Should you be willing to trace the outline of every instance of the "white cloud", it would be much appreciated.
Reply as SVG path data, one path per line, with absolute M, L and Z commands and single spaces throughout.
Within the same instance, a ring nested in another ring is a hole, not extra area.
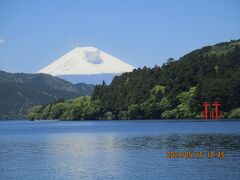
M 0 36 L 0 44 L 6 43 L 5 42 Z

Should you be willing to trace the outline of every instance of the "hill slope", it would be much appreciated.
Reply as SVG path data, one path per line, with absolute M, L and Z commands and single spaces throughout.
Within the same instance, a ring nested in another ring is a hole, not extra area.
M 194 51 L 182 57 L 178 60 L 170 59 L 161 67 L 157 66 L 150 68 L 136 69 L 129 73 L 125 73 L 120 76 L 116 76 L 110 85 L 103 84 L 95 87 L 91 100 L 95 106 L 99 105 L 98 112 L 92 111 L 95 115 L 94 119 L 148 119 L 171 118 L 200 118 L 201 102 L 206 101 L 211 102 L 217 100 L 222 104 L 222 109 L 224 113 L 224 117 L 240 117 L 240 40 L 216 44 L 213 46 L 208 46 Z M 60 112 L 55 118 L 64 119 L 68 119 L 67 117 L 74 119 L 88 118 L 84 112 L 63 117 Z M 30 118 L 41 117 L 41 113 L 45 110 L 43 106 L 36 112 L 33 111 Z M 67 104 L 74 110 L 79 108 L 74 104 Z M 50 112 L 48 118 L 52 118 Z
M 26 118 L 27 110 L 31 107 L 35 105 L 48 103 L 62 98 L 67 99 L 73 98 L 82 95 L 90 95 L 93 91 L 94 86 L 85 84 L 78 84 L 74 85 L 67 81 L 45 74 L 36 74 L 14 73 L 8 73 L 0 70 L 0 119 L 19 119 Z
M 223 106 L 223 111 L 227 112 L 240 106 L 240 40 L 223 43 L 220 43 L 213 46 L 208 46 L 194 51 L 182 57 L 178 60 L 170 59 L 162 67 L 146 68 L 134 70 L 132 73 L 125 73 L 121 76 L 115 77 L 110 86 L 101 85 L 96 87 L 93 95 L 93 99 L 99 99 L 103 104 L 103 112 L 113 112 L 113 117 L 120 118 L 122 112 L 123 113 L 128 112 L 130 107 L 134 107 L 138 109 L 141 118 L 167 118 L 174 117 L 183 118 L 196 117 L 201 109 L 201 101 L 212 101 L 217 100 L 221 102 Z M 157 98 L 153 107 L 149 107 L 153 104 L 149 102 L 151 97 L 151 92 L 155 86 L 160 85 L 164 87 L 163 102 L 161 98 Z M 183 101 L 179 95 L 189 92 L 191 87 L 196 87 L 193 97 L 190 98 L 186 104 L 180 102 Z M 181 114 L 181 108 L 185 108 L 186 112 Z M 146 111 L 150 111 L 149 115 Z

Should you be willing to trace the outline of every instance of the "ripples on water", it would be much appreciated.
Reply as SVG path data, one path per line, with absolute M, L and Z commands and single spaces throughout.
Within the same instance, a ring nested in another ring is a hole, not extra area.
M 175 135 L 163 136 L 141 137 L 134 137 L 118 140 L 120 139 L 115 139 L 114 147 L 112 148 L 131 149 L 159 149 L 176 150 L 201 151 L 199 150 L 212 151 L 219 151 L 223 150 L 234 151 L 239 151 L 240 149 L 240 135 L 224 135 L 220 134 L 216 135 L 206 134 L 204 135 Z
M 80 121 L 75 123 L 69 122 L 64 122 L 59 124 L 56 122 L 44 123 L 21 123 L 17 125 L 6 124 L 0 127 L 0 179 L 107 179 L 202 179 L 237 179 L 240 175 L 239 171 L 240 165 L 240 133 L 235 132 L 236 128 L 240 128 L 240 123 L 236 122 L 232 125 L 228 124 L 228 133 L 224 133 L 213 131 L 210 126 L 207 128 L 206 124 L 197 124 L 198 128 L 206 128 L 199 133 L 194 133 L 191 129 L 184 133 L 174 133 L 171 131 L 167 131 L 166 128 L 180 129 L 183 125 L 187 129 L 196 125 L 195 122 L 183 122 L 185 124 L 153 122 L 151 125 L 137 122 L 128 123 L 124 122 L 113 122 L 102 125 L 100 121 L 83 125 Z M 221 151 L 225 152 L 225 159 L 209 159 L 206 157 L 202 159 L 166 159 L 167 151 L 200 151 L 204 152 L 213 151 Z M 227 124 L 222 124 L 217 128 L 223 128 Z M 165 129 L 164 133 L 161 132 L 162 125 Z M 235 133 L 231 133 L 231 128 Z M 141 130 L 145 128 L 145 132 Z M 69 133 L 74 129 L 73 133 Z

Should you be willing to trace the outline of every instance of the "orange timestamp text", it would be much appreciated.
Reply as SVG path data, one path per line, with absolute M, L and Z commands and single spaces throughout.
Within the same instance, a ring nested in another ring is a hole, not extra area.
M 225 153 L 223 152 L 213 152 L 215 151 L 209 152 L 203 152 L 199 151 L 195 152 L 188 151 L 184 152 L 170 151 L 168 152 L 167 153 L 167 158 L 186 158 L 193 159 L 191 158 L 198 159 L 205 158 L 214 159 L 212 158 L 224 159 L 225 155 Z

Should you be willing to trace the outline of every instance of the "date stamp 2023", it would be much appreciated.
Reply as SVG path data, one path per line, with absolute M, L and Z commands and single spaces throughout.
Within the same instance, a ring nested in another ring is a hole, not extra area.
M 184 152 L 170 151 L 168 152 L 167 153 L 167 158 L 181 158 L 198 159 L 206 158 L 211 159 L 217 158 L 220 159 L 224 159 L 225 155 L 225 153 L 221 151 L 217 152 L 212 151 L 206 152 L 199 151 L 195 152 L 188 151 Z

